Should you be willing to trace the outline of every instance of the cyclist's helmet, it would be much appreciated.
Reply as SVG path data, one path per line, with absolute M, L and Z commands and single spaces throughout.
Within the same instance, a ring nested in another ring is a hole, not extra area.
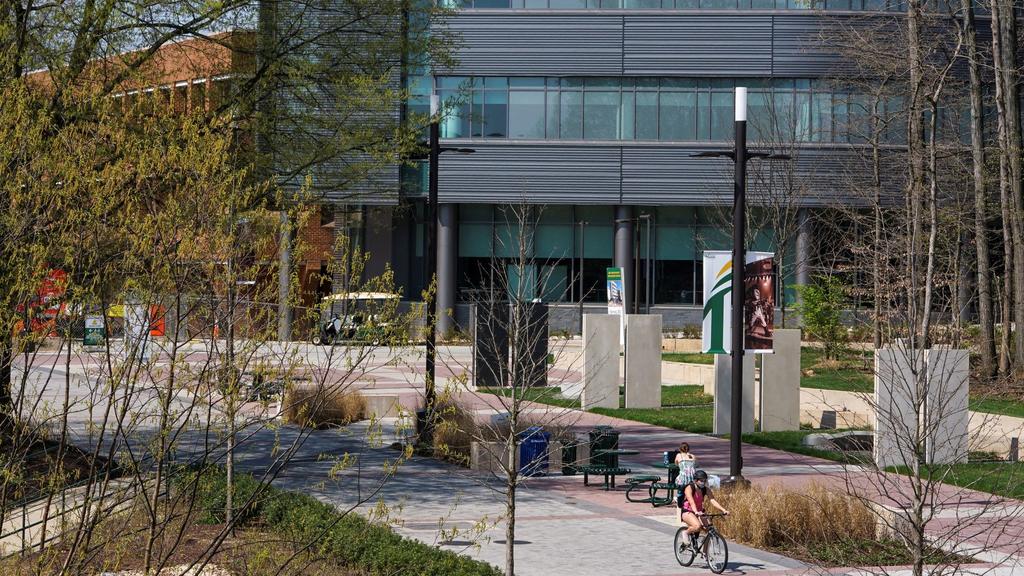
M 693 479 L 696 483 L 696 481 L 702 481 L 707 482 L 708 474 L 703 470 L 696 470 L 693 475 Z

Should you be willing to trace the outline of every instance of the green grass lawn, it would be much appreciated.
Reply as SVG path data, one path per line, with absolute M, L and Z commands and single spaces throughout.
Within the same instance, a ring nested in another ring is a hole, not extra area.
M 742 442 L 788 452 L 806 455 L 839 462 L 853 462 L 850 457 L 842 453 L 818 449 L 803 445 L 802 440 L 809 434 L 829 431 L 806 429 L 796 431 L 762 432 L 742 435 Z
M 698 433 L 710 433 L 712 429 L 713 408 L 711 403 L 713 397 L 703 394 L 702 386 L 694 385 L 686 386 L 662 386 L 662 409 L 625 409 L 621 386 L 620 388 L 619 409 L 601 408 L 591 409 L 594 413 Z M 562 398 L 558 389 L 548 388 L 536 388 L 528 391 L 525 399 L 549 405 L 571 408 L 580 408 L 579 400 Z M 489 388 L 480 388 L 481 392 L 510 396 L 511 391 L 507 389 Z
M 998 398 L 983 398 L 975 397 L 970 400 L 969 406 L 970 410 L 981 412 L 1011 416 L 1020 418 L 1024 418 L 1024 402 Z
M 698 353 L 662 353 L 662 361 L 711 365 L 714 363 L 714 355 Z
M 654 409 L 621 409 L 593 408 L 592 412 L 608 416 L 630 420 L 695 433 L 711 433 L 713 425 L 713 408 L 709 406 L 696 406 L 694 407 L 685 407 Z
M 931 471 L 933 480 L 974 490 L 1017 499 L 1024 499 L 1024 462 L 970 462 L 966 464 L 959 464 L 947 467 L 938 465 L 931 467 Z M 909 474 L 905 466 L 887 468 L 888 471 L 904 474 Z M 922 474 L 928 473 L 924 470 Z
M 826 360 L 822 349 L 804 346 L 801 351 L 801 387 L 810 388 L 869 393 L 873 391 L 873 352 L 847 351 L 840 360 Z M 711 365 L 714 361 L 714 355 L 697 353 L 664 353 L 661 358 L 665 361 Z M 812 370 L 814 375 L 807 375 L 806 370 Z

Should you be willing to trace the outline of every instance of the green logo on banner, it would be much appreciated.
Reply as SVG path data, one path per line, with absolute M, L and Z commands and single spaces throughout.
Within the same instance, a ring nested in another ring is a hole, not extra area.
M 724 345 L 724 328 L 726 324 L 725 311 L 726 302 L 732 291 L 732 270 L 727 265 L 720 273 L 710 295 L 704 305 L 702 319 L 706 321 L 710 314 L 710 346 L 706 353 L 713 354 L 727 354 Z

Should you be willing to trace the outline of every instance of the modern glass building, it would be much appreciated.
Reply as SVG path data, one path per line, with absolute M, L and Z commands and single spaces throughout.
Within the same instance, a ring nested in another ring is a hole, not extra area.
M 438 301 L 464 322 L 474 290 L 488 286 L 491 262 L 511 258 L 519 225 L 509 219 L 509 205 L 535 206 L 531 245 L 532 270 L 518 278 L 534 296 L 555 305 L 551 328 L 575 330 L 580 299 L 597 309 L 605 302 L 604 277 L 607 266 L 623 267 L 628 300 L 665 316 L 665 326 L 699 325 L 702 300 L 702 250 L 731 248 L 732 165 L 728 160 L 691 157 L 695 152 L 732 147 L 734 87 L 749 87 L 750 145 L 793 155 L 788 165 L 762 169 L 761 187 L 787 187 L 799 180 L 800 193 L 793 207 L 795 224 L 783 247 L 768 217 L 760 220 L 748 249 L 785 252 L 783 273 L 788 286 L 809 281 L 813 210 L 843 198 L 846 173 L 858 155 L 852 151 L 863 142 L 858 123 L 868 111 L 867 99 L 828 80 L 842 60 L 819 40 L 826 20 L 860 18 L 903 8 L 877 0 L 830 0 L 813 6 L 802 0 L 468 0 L 456 8 L 446 25 L 461 40 L 451 69 L 407 70 L 404 80 L 416 96 L 406 112 L 427 112 L 431 93 L 440 95 L 446 112 L 441 128 L 443 145 L 473 148 L 471 155 L 442 155 L 439 167 Z M 393 265 L 407 296 L 414 298 L 424 286 L 423 257 L 427 167 L 401 169 L 398 204 L 365 210 L 362 225 L 366 248 Z M 905 129 L 893 121 L 886 135 L 890 144 L 900 144 Z M 879 105 L 895 112 L 902 104 L 891 100 Z

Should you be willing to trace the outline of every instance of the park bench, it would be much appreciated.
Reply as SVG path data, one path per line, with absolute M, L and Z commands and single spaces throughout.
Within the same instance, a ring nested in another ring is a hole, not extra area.
M 615 488 L 615 477 L 618 475 L 624 475 L 632 473 L 629 468 L 619 467 L 612 467 L 592 465 L 588 465 L 580 468 L 584 476 L 584 485 L 589 487 L 589 475 L 603 476 L 604 480 L 603 486 L 605 490 L 609 490 L 609 478 L 611 479 L 610 484 L 610 488 Z

